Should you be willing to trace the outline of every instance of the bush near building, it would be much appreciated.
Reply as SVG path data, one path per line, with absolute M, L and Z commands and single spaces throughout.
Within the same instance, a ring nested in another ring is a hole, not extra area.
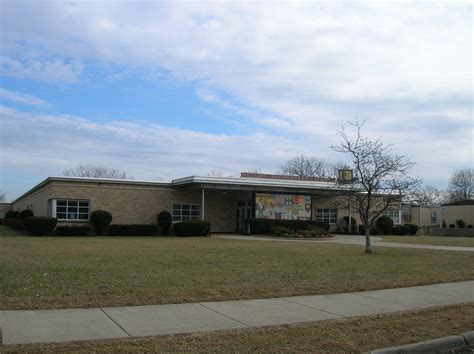
M 382 216 L 378 218 L 376 222 L 376 226 L 384 235 L 388 235 L 392 234 L 393 225 L 393 221 L 390 217 L 386 216 Z
M 34 217 L 29 217 L 23 220 L 25 230 L 35 236 L 44 236 L 52 234 L 56 226 L 57 219 L 52 217 L 36 217 L 32 216 Z
M 91 230 L 89 226 L 57 226 L 54 233 L 55 236 L 68 236 L 75 237 L 86 236 L 90 235 Z
M 94 229 L 97 235 L 103 235 L 106 233 L 107 229 L 110 224 L 112 220 L 112 215 L 110 212 L 103 210 L 96 210 L 91 213 L 90 218 L 90 222 Z
M 210 222 L 203 220 L 193 220 L 189 221 L 185 221 L 174 224 L 173 228 L 177 236 L 206 236 L 210 234 L 211 224 Z
M 171 214 L 167 211 L 163 211 L 158 214 L 157 221 L 163 235 L 167 235 L 172 225 L 172 218 Z

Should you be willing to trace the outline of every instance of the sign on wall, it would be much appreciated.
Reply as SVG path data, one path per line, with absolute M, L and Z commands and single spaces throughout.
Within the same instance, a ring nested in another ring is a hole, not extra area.
M 279 194 L 263 193 L 255 193 L 255 214 L 256 218 L 276 219 L 295 220 L 311 220 L 311 196 L 307 195 Z

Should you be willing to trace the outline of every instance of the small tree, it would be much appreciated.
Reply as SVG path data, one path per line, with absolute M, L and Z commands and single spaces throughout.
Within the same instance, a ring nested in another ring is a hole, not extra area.
M 332 178 L 337 175 L 337 170 L 346 166 L 343 162 L 338 162 L 334 164 L 327 161 L 323 159 L 313 156 L 298 155 L 288 160 L 285 164 L 280 167 L 279 173 L 290 176 L 307 177 Z
M 364 124 L 357 120 L 348 124 L 355 129 L 355 134 L 349 135 L 343 126 L 338 132 L 342 140 L 340 145 L 331 147 L 336 151 L 347 154 L 352 158 L 355 182 L 348 186 L 347 193 L 351 196 L 351 200 L 358 212 L 364 226 L 366 241 L 365 253 L 372 253 L 370 231 L 378 217 L 389 207 L 400 203 L 403 196 L 419 185 L 419 180 L 410 177 L 409 171 L 414 164 L 405 156 L 392 154 L 392 145 L 387 145 L 379 139 L 371 140 L 362 136 L 361 131 Z
M 158 214 L 158 216 L 157 221 L 162 231 L 163 235 L 167 235 L 168 232 L 172 224 L 172 218 L 171 214 L 167 211 L 163 211 Z

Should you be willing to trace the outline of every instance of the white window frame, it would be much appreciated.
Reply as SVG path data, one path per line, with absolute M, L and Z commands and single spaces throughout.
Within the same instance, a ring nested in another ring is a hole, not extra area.
M 337 216 L 338 212 L 337 208 L 316 208 L 316 221 L 323 222 L 329 222 L 330 225 L 334 225 L 337 224 Z M 331 222 L 332 219 L 335 222 Z
M 171 206 L 171 214 L 173 223 L 182 222 L 182 221 L 201 220 L 201 205 L 196 203 L 173 202 Z M 189 215 L 183 215 L 183 206 L 189 206 Z M 195 208 L 193 211 L 193 207 Z
M 401 224 L 402 218 L 402 213 L 401 209 L 390 208 L 385 210 L 384 210 L 381 215 L 382 216 L 386 216 L 391 218 L 394 224 L 399 225 Z M 397 215 L 398 221 L 395 221 L 394 218 L 395 213 Z
M 58 198 L 52 200 L 52 217 L 54 217 L 61 221 L 76 222 L 90 222 L 91 205 L 90 200 L 78 199 L 74 199 Z M 66 202 L 65 211 L 58 213 L 57 208 L 58 208 L 58 202 Z M 83 209 L 87 207 L 79 205 L 81 203 L 88 203 L 87 209 L 87 213 L 79 211 L 81 207 Z M 76 212 L 69 212 L 69 208 L 73 208 L 74 207 L 78 208 Z M 59 214 L 66 214 L 66 218 L 61 218 L 57 216 Z M 80 218 L 79 215 L 85 215 L 87 214 L 87 218 Z M 67 217 L 74 214 L 77 216 L 75 217 Z M 72 202 L 77 202 L 75 207 Z M 71 205 L 68 204 L 71 203 Z

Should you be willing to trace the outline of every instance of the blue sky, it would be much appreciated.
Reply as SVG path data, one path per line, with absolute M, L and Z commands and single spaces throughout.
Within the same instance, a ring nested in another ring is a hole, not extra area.
M 1 0 L 0 5 L 1 46 L 0 63 L 0 94 L 1 164 L 0 189 L 10 201 L 47 176 L 60 175 L 64 169 L 86 162 L 123 170 L 137 179 L 169 179 L 217 170 L 233 175 L 250 168 L 273 173 L 289 158 L 301 153 L 335 161 L 346 160 L 328 147 L 338 142 L 337 128 L 356 117 L 366 121 L 364 134 L 393 144 L 396 153 L 409 155 L 417 164 L 413 172 L 429 184 L 444 188 L 453 170 L 473 166 L 473 132 L 472 5 L 468 2 L 274 2 L 207 2 L 17 1 Z

